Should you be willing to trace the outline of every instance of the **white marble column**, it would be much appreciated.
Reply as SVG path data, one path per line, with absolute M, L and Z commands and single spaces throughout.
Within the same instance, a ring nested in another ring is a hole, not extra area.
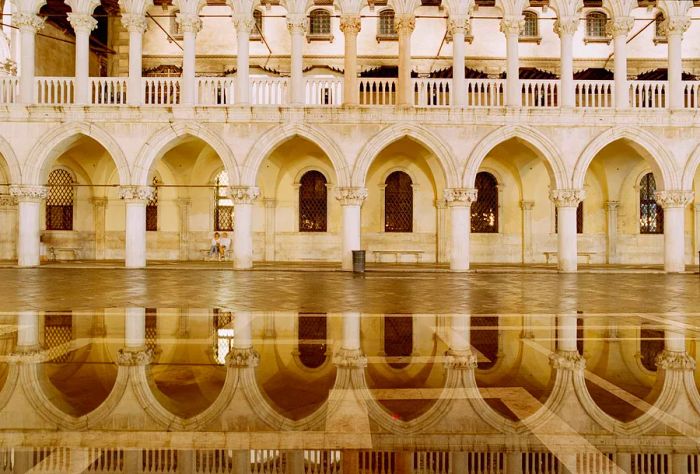
M 260 196 L 260 192 L 257 187 L 237 186 L 232 186 L 230 189 L 231 197 L 234 204 L 234 219 L 233 248 L 234 268 L 239 269 L 251 269 L 253 265 L 253 237 L 252 222 L 253 202 Z
M 501 21 L 500 28 L 506 37 L 506 52 L 507 56 L 506 79 L 506 97 L 505 102 L 507 106 L 514 107 L 520 107 L 522 102 L 522 96 L 519 75 L 519 56 L 518 45 L 519 37 L 525 22 L 521 15 L 516 16 L 505 16 Z
M 191 198 L 178 198 L 177 202 L 179 210 L 179 256 L 180 260 L 186 261 L 190 259 L 189 254 L 189 216 L 191 204 Z
M 91 32 L 97 27 L 97 21 L 92 16 L 92 12 L 97 4 L 90 1 L 91 6 L 85 11 L 77 13 L 75 12 L 68 12 L 68 20 L 73 28 L 75 33 L 75 104 L 90 104 L 91 98 L 89 67 L 89 54 L 90 56 L 89 41 Z
M 362 204 L 367 197 L 367 189 L 363 188 L 337 188 L 335 197 L 338 200 L 343 211 L 343 235 L 341 261 L 343 270 L 352 271 L 352 251 L 361 249 L 361 238 L 362 224 L 360 212 L 362 208 Z
M 95 260 L 103 260 L 105 257 L 105 242 L 106 238 L 105 231 L 105 215 L 107 199 L 103 197 L 92 198 L 94 217 L 95 245 Z
M 183 63 L 181 93 L 181 105 L 194 105 L 196 100 L 196 85 L 195 70 L 196 48 L 196 39 L 197 33 L 202 29 L 202 22 L 198 14 L 192 13 L 178 13 L 176 20 L 180 26 L 183 36 Z
M 465 37 L 468 27 L 468 17 L 460 16 L 455 15 L 449 18 L 448 27 L 452 35 L 453 57 L 453 72 L 451 96 L 452 98 L 452 105 L 455 107 L 463 107 L 466 103 L 465 57 Z
M 125 239 L 125 266 L 128 268 L 144 268 L 146 265 L 146 209 L 147 201 L 153 193 L 153 189 L 148 186 L 122 186 L 120 189 L 120 198 L 125 201 L 125 214 L 126 218 Z
M 291 36 L 290 79 L 290 104 L 295 105 L 304 105 L 305 101 L 305 88 L 303 72 L 303 48 L 304 40 L 307 24 L 307 17 L 303 14 L 287 14 L 287 24 L 288 30 Z
M 139 307 L 127 307 L 125 310 L 125 348 L 128 350 L 139 350 L 145 348 L 146 342 L 145 325 L 146 323 L 145 308 Z
M 533 239 L 532 220 L 532 216 L 534 205 L 534 201 L 521 201 L 520 205 L 522 212 L 522 238 L 523 252 L 522 259 L 523 263 L 533 263 Z
M 684 32 L 690 27 L 690 18 L 686 16 L 674 16 L 666 19 L 667 48 L 668 52 L 668 73 L 669 95 L 669 105 L 671 109 L 684 109 L 684 98 L 682 76 L 683 69 L 682 64 L 682 39 Z
M 626 16 L 611 19 L 606 27 L 608 34 L 612 36 L 614 45 L 614 53 L 613 57 L 614 61 L 615 99 L 615 107 L 619 109 L 624 109 L 629 108 L 629 87 L 627 77 L 627 37 L 629 33 L 634 25 L 634 18 Z
M 575 91 L 573 75 L 573 37 L 579 26 L 579 17 L 575 15 L 573 16 L 567 16 L 556 20 L 554 24 L 554 32 L 560 36 L 560 107 L 575 107 Z
M 17 243 L 18 265 L 22 267 L 38 266 L 40 262 L 40 211 L 43 200 L 48 196 L 48 189 L 42 186 L 22 185 L 10 186 L 10 194 L 16 198 L 18 202 L 18 232 Z
M 240 105 L 249 105 L 250 101 L 250 82 L 249 59 L 249 48 L 250 32 L 255 25 L 255 21 L 251 12 L 233 13 L 233 23 L 236 31 L 237 39 L 237 66 L 236 77 L 237 75 L 235 102 Z
M 25 352 L 39 349 L 40 345 L 39 336 L 39 315 L 37 311 L 22 311 L 17 313 L 17 348 L 18 352 Z
M 470 264 L 470 245 L 471 223 L 471 204 L 477 200 L 477 190 L 468 188 L 453 188 L 444 190 L 444 197 L 450 209 L 451 225 L 451 235 L 450 270 L 456 272 L 461 272 L 469 270 Z
M 345 54 L 344 59 L 344 72 L 343 105 L 358 105 L 359 101 L 359 90 L 357 80 L 358 71 L 357 58 L 357 36 L 361 29 L 361 18 L 359 14 L 353 14 L 351 15 L 342 15 L 340 19 L 340 28 L 344 35 L 344 50 Z
M 471 350 L 470 337 L 470 315 L 466 314 L 453 314 L 451 318 L 451 326 L 450 339 L 448 343 L 450 350 L 455 351 L 466 351 Z
M 343 337 L 341 349 L 349 351 L 359 351 L 361 348 L 361 313 L 357 312 L 347 312 L 342 313 L 343 323 Z
M 16 239 L 17 235 L 17 198 L 7 195 L 0 195 L 0 260 L 7 259 L 15 259 L 17 247 Z
M 604 204 L 607 212 L 607 225 L 606 234 L 607 238 L 606 242 L 607 250 L 607 256 L 606 260 L 608 264 L 618 263 L 617 250 L 617 229 L 619 202 L 617 201 L 609 201 Z
M 35 40 L 37 31 L 43 28 L 45 20 L 34 13 L 20 11 L 13 16 L 13 20 L 14 26 L 18 27 L 20 31 L 21 52 L 19 78 L 19 86 L 20 102 L 24 104 L 33 104 L 35 101 L 35 87 L 34 83 L 35 71 Z
M 693 200 L 694 196 L 693 192 L 680 190 L 669 190 L 655 192 L 655 198 L 658 204 L 662 206 L 664 210 L 664 267 L 666 272 L 681 272 L 685 270 L 685 208 Z
M 413 85 L 411 77 L 411 36 L 415 26 L 415 16 L 411 14 L 396 14 L 394 26 L 398 36 L 398 48 L 399 52 L 398 65 L 397 105 L 402 106 L 413 106 Z
M 143 35 L 147 28 L 147 20 L 143 14 L 129 13 L 124 13 L 121 20 L 123 25 L 129 33 L 129 73 L 127 91 L 127 101 L 128 105 L 137 106 L 142 105 L 144 97 L 142 89 L 142 47 Z
M 578 205 L 585 197 L 585 191 L 581 189 L 559 189 L 550 191 L 550 199 L 556 204 L 558 215 L 558 267 L 561 272 L 575 272 L 577 269 L 577 237 L 576 214 Z

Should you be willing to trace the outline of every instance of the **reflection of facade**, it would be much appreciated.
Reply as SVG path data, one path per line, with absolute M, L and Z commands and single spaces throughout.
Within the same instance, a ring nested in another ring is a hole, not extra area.
M 392 315 L 265 313 L 229 313 L 224 311 L 157 309 L 155 326 L 142 308 L 85 314 L 20 313 L 17 337 L 5 337 L 0 404 L 0 439 L 12 449 L 15 473 L 41 462 L 45 472 L 58 472 L 70 463 L 86 462 L 90 472 L 323 473 L 352 472 L 504 473 L 575 472 L 583 473 L 622 472 L 693 473 L 698 449 L 692 440 L 700 424 L 700 395 L 696 386 L 695 343 L 684 336 L 682 328 L 693 320 L 659 323 L 630 316 L 520 315 L 473 317 L 466 315 Z M 70 439 L 87 448 L 59 448 Z M 20 447 L 12 439 L 19 430 L 25 437 Z M 46 431 L 57 433 L 47 446 Z M 207 438 L 203 445 L 197 441 L 198 432 Z M 651 370 L 647 359 L 657 357 Z

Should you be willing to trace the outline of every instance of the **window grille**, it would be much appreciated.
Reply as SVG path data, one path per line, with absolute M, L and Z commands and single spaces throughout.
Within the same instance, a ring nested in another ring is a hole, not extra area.
M 475 350 L 483 356 L 484 360 L 478 361 L 477 365 L 479 369 L 490 369 L 496 364 L 499 353 L 499 318 L 496 316 L 473 316 L 471 319 L 471 330 L 470 328 L 471 344 Z
M 231 312 L 224 311 L 218 308 L 213 308 L 213 351 L 217 364 L 224 364 L 227 355 L 233 346 L 234 337 L 235 333 L 233 327 L 233 317 Z
M 472 204 L 471 209 L 471 232 L 476 233 L 498 233 L 498 186 L 497 181 L 494 176 L 486 172 L 479 172 L 476 177 L 475 185 L 478 191 L 477 196 L 477 201 Z
M 539 37 L 538 21 L 538 17 L 536 13 L 531 11 L 523 12 L 525 22 L 524 27 L 520 35 L 521 37 L 528 38 L 534 38 Z
M 262 36 L 263 26 L 263 15 L 260 10 L 256 9 L 253 13 L 254 24 L 253 25 L 250 32 L 250 36 L 254 38 L 259 38 Z
M 406 360 L 413 354 L 413 316 L 409 314 L 401 315 L 384 315 L 384 352 L 389 366 L 396 369 L 401 369 L 409 366 L 409 360 Z
M 303 175 L 300 181 L 299 194 L 299 232 L 327 232 L 327 182 L 325 176 L 318 171 L 309 171 Z
M 309 19 L 309 31 L 310 35 L 314 35 L 323 36 L 330 35 L 331 31 L 330 20 L 330 14 L 327 10 L 321 9 L 311 11 Z
M 663 209 L 656 201 L 654 194 L 656 191 L 656 186 L 655 179 L 652 173 L 648 173 L 642 179 L 640 183 L 640 234 L 659 234 L 663 233 L 664 225 L 664 220 Z
M 399 171 L 395 171 L 388 176 L 385 183 L 385 232 L 413 232 L 413 195 L 412 180 L 406 173 Z
M 229 193 L 229 184 L 228 175 L 224 169 L 217 176 L 215 182 L 215 204 L 214 227 L 214 231 L 233 231 L 233 212 L 234 214 L 233 202 L 230 198 Z
M 386 9 L 380 12 L 379 16 L 378 35 L 381 37 L 396 37 L 397 35 L 394 24 L 395 16 L 395 12 L 391 9 Z
M 147 348 L 155 352 L 157 345 L 157 308 L 145 308 L 145 343 Z
M 153 192 L 147 202 L 146 209 L 146 231 L 157 231 L 158 215 L 158 183 L 157 178 L 154 177 L 152 181 L 153 185 Z
M 591 12 L 586 15 L 586 37 L 596 39 L 606 38 L 607 36 L 606 30 L 607 18 L 606 14 L 602 12 Z
M 321 314 L 316 314 L 300 313 L 298 316 L 298 346 L 299 358 L 303 365 L 308 368 L 313 369 L 320 367 L 326 361 L 327 341 L 327 318 L 325 313 Z
M 583 234 L 583 224 L 584 216 L 583 201 L 580 201 L 577 207 L 576 214 L 576 222 L 577 234 Z M 555 233 L 558 233 L 558 207 L 555 207 Z
M 68 171 L 61 169 L 55 169 L 49 174 L 48 183 L 49 190 L 46 202 L 46 230 L 73 230 L 73 208 L 74 202 L 73 179 L 71 175 Z
M 49 354 L 49 360 L 52 362 L 62 363 L 68 361 L 70 354 L 66 349 L 65 345 L 69 344 L 72 339 L 72 312 L 68 311 L 62 312 L 49 312 L 47 311 L 44 316 L 44 342 Z
M 641 328 L 640 331 L 640 352 L 642 365 L 649 371 L 656 371 L 656 357 L 665 349 L 664 335 L 664 331 L 655 329 Z

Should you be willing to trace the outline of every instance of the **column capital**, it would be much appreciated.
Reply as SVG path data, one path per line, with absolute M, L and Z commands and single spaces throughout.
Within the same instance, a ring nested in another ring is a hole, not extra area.
M 336 198 L 340 203 L 341 206 L 361 206 L 363 202 L 367 197 L 368 193 L 366 188 L 356 187 L 341 187 L 336 189 Z
M 240 186 L 230 186 L 229 189 L 229 194 L 235 205 L 250 204 L 257 199 L 261 195 L 260 191 L 258 187 Z
M 665 209 L 668 208 L 684 208 L 694 200 L 694 192 L 690 191 L 676 190 L 668 190 L 666 191 L 658 191 L 654 193 L 655 200 Z
M 101 197 L 95 197 L 91 199 L 91 203 L 96 207 L 100 207 L 104 208 L 105 207 L 107 202 L 107 198 Z
M 10 188 L 10 195 L 14 197 L 19 201 L 37 201 L 48 198 L 48 187 L 36 185 L 12 185 Z
M 685 352 L 679 352 L 664 350 L 656 357 L 655 362 L 657 367 L 666 370 L 689 370 L 694 371 L 696 367 L 696 362 Z
M 556 207 L 577 207 L 579 203 L 585 199 L 585 190 L 581 189 L 555 189 L 550 191 L 550 199 L 555 203 Z
M 258 366 L 260 358 L 259 353 L 252 348 L 232 348 L 226 356 L 225 363 L 227 367 L 236 368 L 253 368 Z
M 579 16 L 567 16 L 559 18 L 555 21 L 553 27 L 553 31 L 560 37 L 565 35 L 572 36 L 575 34 L 578 29 L 580 21 Z
M 352 369 L 352 368 L 361 369 L 365 368 L 367 365 L 367 359 L 364 355 L 361 350 L 347 349 L 340 349 L 333 357 L 333 364 L 337 367 Z
M 132 32 L 139 33 L 143 34 L 146 30 L 148 25 L 146 18 L 144 15 L 130 13 L 122 14 L 121 20 L 122 24 L 127 31 Z
M 618 209 L 620 205 L 620 202 L 618 201 L 606 201 L 605 204 L 605 208 L 609 211 L 614 211 Z
M 153 187 L 149 186 L 131 185 L 121 186 L 120 185 L 119 192 L 120 199 L 130 201 L 146 201 L 152 196 L 154 191 Z
M 558 370 L 581 370 L 585 369 L 586 360 L 576 351 L 557 351 L 549 355 L 550 363 L 553 369 Z
M 449 33 L 454 37 L 455 34 L 461 33 L 466 35 L 470 28 L 470 21 L 468 16 L 460 15 L 449 16 L 447 27 Z
M 286 19 L 288 31 L 292 34 L 298 34 L 302 35 L 305 34 L 307 25 L 307 17 L 303 14 L 288 14 Z
M 248 34 L 252 30 L 255 25 L 255 21 L 252 13 L 246 12 L 235 13 L 232 15 L 232 19 L 234 27 L 238 33 L 243 32 Z
M 69 12 L 67 15 L 69 22 L 73 28 L 77 32 L 82 32 L 89 33 L 97 27 L 97 21 L 91 14 L 85 13 L 77 13 Z
M 525 211 L 529 211 L 533 209 L 535 204 L 534 201 L 520 201 L 520 205 L 521 209 Z
M 117 354 L 117 366 L 145 366 L 151 363 L 153 359 L 153 351 L 150 349 L 133 350 L 124 348 L 126 349 L 120 349 Z
M 521 34 L 524 28 L 525 24 L 525 20 L 520 16 L 505 16 L 501 19 L 500 26 L 500 31 L 507 35 L 515 35 L 517 36 Z
M 18 201 L 16 196 L 10 195 L 0 195 L 0 208 L 11 208 L 16 206 Z
M 20 31 L 27 31 L 33 33 L 35 33 L 43 27 L 45 22 L 45 18 L 40 17 L 33 13 L 19 12 L 13 15 L 13 21 L 14 25 L 18 27 Z
M 444 190 L 443 195 L 445 200 L 450 207 L 470 207 L 472 203 L 477 200 L 478 190 L 475 188 L 449 188 Z
M 178 198 L 176 201 L 178 206 L 182 208 L 185 207 L 187 207 L 191 205 L 191 199 L 189 198 Z
M 626 37 L 634 26 L 634 18 L 629 16 L 623 16 L 619 17 L 616 17 L 612 19 L 607 23 L 606 28 L 606 33 L 613 37 L 622 36 Z
M 673 16 L 666 19 L 664 23 L 665 31 L 667 35 L 683 35 L 687 31 L 690 26 L 690 18 L 687 16 Z
M 344 33 L 356 34 L 360 32 L 361 28 L 361 18 L 359 14 L 345 14 L 340 16 L 340 30 Z
M 194 13 L 176 13 L 176 21 L 180 27 L 183 32 L 197 34 L 201 30 L 202 26 L 202 22 L 198 14 Z
M 397 14 L 395 17 L 394 24 L 395 30 L 398 34 L 405 33 L 412 33 L 415 27 L 415 15 L 411 14 L 403 14 Z
M 456 370 L 474 370 L 477 366 L 477 357 L 473 354 L 471 350 L 461 351 L 450 350 L 445 353 L 445 367 Z

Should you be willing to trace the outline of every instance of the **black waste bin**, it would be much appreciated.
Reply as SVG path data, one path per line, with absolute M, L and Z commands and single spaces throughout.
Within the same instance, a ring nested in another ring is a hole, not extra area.
M 353 260 L 353 272 L 358 273 L 365 273 L 365 260 L 366 250 L 352 250 Z

